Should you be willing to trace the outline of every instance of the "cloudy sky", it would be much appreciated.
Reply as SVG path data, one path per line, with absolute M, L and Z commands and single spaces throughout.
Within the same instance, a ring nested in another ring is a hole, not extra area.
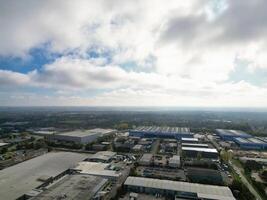
M 34 0 L 0 0 L 0 106 L 7 106 L 120 106 L 149 106 L 246 107 L 267 107 L 267 0 L 189 0 L 185 1 L 171 0 L 55 0 L 38 1 Z

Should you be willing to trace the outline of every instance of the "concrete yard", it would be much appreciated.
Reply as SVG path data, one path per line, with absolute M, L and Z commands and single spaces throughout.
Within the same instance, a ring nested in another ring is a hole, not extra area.
M 73 167 L 79 162 L 90 156 L 89 154 L 84 154 L 68 152 L 51 152 L 46 154 L 32 159 L 18 164 L 0 171 L 0 195 L 1 199 L 6 199 L 10 200 L 15 199 L 19 197 L 37 187 L 43 183 L 37 180 L 38 178 L 43 177 L 48 177 L 55 176 L 69 168 Z

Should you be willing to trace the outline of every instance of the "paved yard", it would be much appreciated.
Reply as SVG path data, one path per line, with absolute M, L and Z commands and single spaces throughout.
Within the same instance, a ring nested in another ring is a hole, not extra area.
M 40 176 L 55 176 L 69 168 L 74 167 L 77 162 L 81 161 L 89 156 L 88 154 L 84 154 L 68 152 L 52 152 L 32 159 L 18 164 L 0 171 L 0 198 L 10 200 L 15 199 L 27 192 L 38 186 L 43 183 L 37 180 Z

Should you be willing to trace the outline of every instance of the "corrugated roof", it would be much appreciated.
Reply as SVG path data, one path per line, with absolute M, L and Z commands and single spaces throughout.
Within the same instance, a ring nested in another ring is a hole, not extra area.
M 113 129 L 105 129 L 98 128 L 94 129 L 84 130 L 79 130 L 64 132 L 57 134 L 60 135 L 75 137 L 83 137 L 91 135 L 104 135 L 108 133 L 110 133 L 114 131 Z
M 198 139 L 199 138 L 184 138 L 184 137 L 180 139 L 183 141 L 196 141 L 197 143 Z
M 228 187 L 222 186 L 206 185 L 193 183 L 164 180 L 150 178 L 136 177 L 128 177 L 124 184 L 127 185 L 132 186 L 136 186 L 152 188 L 158 189 L 169 190 L 180 192 L 186 192 L 197 193 L 198 197 L 201 198 L 209 198 L 219 200 L 235 200 L 230 189 Z
M 236 138 L 235 139 L 236 142 L 242 144 L 240 143 L 245 144 L 254 144 L 267 145 L 267 143 L 263 141 L 256 138 L 249 138 L 243 139 L 245 138 L 238 138 L 240 137 Z
M 152 159 L 153 155 L 151 154 L 146 153 L 148 154 L 143 154 L 143 155 L 140 160 L 141 162 L 146 161 L 144 162 L 149 161 Z
M 243 131 L 239 130 L 235 130 L 221 129 L 216 129 L 216 132 L 220 134 L 219 135 L 225 136 L 240 137 L 246 137 L 251 136 Z
M 3 146 L 9 145 L 9 143 L 4 143 L 0 142 L 0 147 Z
M 208 147 L 209 145 L 208 144 L 198 143 L 182 143 L 182 146 L 186 146 L 199 147 Z
M 183 133 L 190 133 L 190 129 L 186 127 L 166 127 L 150 126 L 140 126 L 142 127 L 138 127 L 132 130 L 133 131 L 144 132 L 153 133 L 151 132 L 156 133 L 166 133 L 170 134 Z
M 85 161 L 87 162 L 79 162 L 77 166 L 74 169 L 78 171 L 82 174 L 87 174 L 91 175 L 104 176 L 114 177 L 118 177 L 122 174 L 115 171 L 107 169 L 109 165 L 109 164 L 100 163 L 94 162 L 89 162 Z
M 190 147 L 182 147 L 182 150 L 189 150 L 194 151 L 205 152 L 218 153 L 218 151 L 214 148 L 204 148 Z

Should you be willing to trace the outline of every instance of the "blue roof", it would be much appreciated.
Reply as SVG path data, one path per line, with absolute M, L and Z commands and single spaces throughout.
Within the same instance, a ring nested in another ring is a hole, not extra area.
M 235 130 L 221 129 L 216 129 L 216 131 L 220 136 L 224 136 L 227 137 L 225 136 L 232 137 L 251 137 L 251 136 L 243 131 L 239 130 Z
M 244 139 L 246 138 L 241 138 L 237 137 L 236 139 L 235 137 L 235 141 L 239 144 L 256 144 L 263 145 L 267 145 L 267 143 L 263 141 L 256 138 L 248 138 Z

